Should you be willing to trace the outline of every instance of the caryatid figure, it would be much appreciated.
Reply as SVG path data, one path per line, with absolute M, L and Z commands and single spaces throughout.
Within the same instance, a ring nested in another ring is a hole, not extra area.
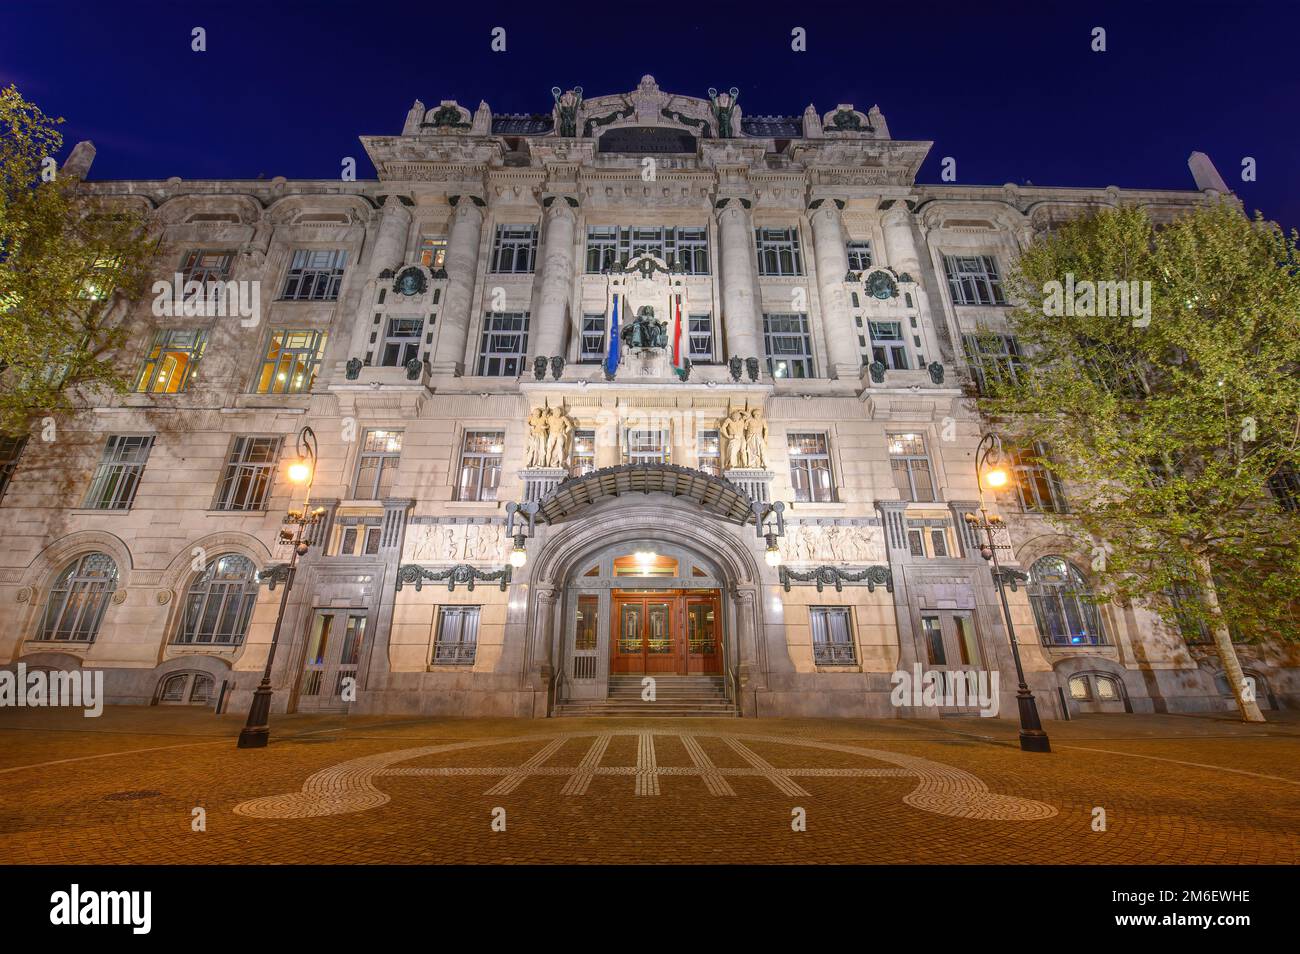
M 746 460 L 746 467 L 763 469 L 767 468 L 766 453 L 766 446 L 769 433 L 769 428 L 761 409 L 754 408 L 744 420 L 744 425 Z
M 530 412 L 527 419 L 528 433 L 525 462 L 525 467 L 537 467 L 546 466 L 548 449 L 547 422 L 547 409 L 543 407 L 537 407 Z
M 745 466 L 745 412 L 739 409 L 731 412 L 719 425 L 720 436 L 724 443 L 728 470 L 737 469 Z
M 567 466 L 570 440 L 574 427 L 572 422 L 560 407 L 550 409 L 547 415 L 547 436 L 546 467 L 561 468 Z

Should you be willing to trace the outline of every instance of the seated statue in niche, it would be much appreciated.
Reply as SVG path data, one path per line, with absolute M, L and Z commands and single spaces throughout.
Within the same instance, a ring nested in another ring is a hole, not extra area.
M 637 350 L 666 349 L 668 344 L 667 337 L 667 323 L 655 319 L 653 307 L 646 305 L 637 310 L 637 317 L 621 331 L 621 340 L 631 348 Z

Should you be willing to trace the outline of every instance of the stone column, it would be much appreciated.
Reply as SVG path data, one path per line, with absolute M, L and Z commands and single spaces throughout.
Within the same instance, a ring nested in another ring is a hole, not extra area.
M 839 209 L 832 202 L 816 210 L 811 217 L 813 231 L 815 264 L 822 315 L 822 328 L 827 351 L 830 378 L 856 379 L 862 367 L 862 360 L 844 286 L 844 280 L 848 270 L 848 261 Z
M 448 279 L 445 302 L 437 319 L 440 326 L 432 369 L 436 373 L 462 373 L 470 321 L 483 219 L 483 213 L 469 197 L 462 197 L 455 210 L 449 236 L 446 264 Z
M 897 272 L 909 274 L 913 280 L 919 280 L 920 265 L 912 230 L 910 213 L 901 208 L 893 208 L 885 214 L 882 221 L 885 242 L 886 264 Z
M 734 198 L 719 214 L 721 253 L 722 316 L 728 357 L 762 357 L 758 334 L 758 316 L 754 293 L 755 282 L 752 265 L 753 233 L 748 214 Z
M 533 325 L 536 330 L 530 351 L 533 355 L 546 357 L 565 356 L 566 334 L 569 323 L 569 305 L 574 279 L 574 237 L 576 218 L 573 209 L 561 198 L 557 198 L 545 214 L 542 252 L 543 256 L 539 306 Z
M 385 201 L 376 239 L 371 255 L 370 266 L 370 273 L 372 277 L 387 269 L 396 270 L 402 263 L 407 240 L 411 216 L 398 197 L 390 194 Z

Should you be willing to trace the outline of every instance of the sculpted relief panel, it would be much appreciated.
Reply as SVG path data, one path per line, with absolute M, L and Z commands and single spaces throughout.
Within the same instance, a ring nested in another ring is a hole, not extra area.
M 769 428 L 761 409 L 755 408 L 751 410 L 737 409 L 733 410 L 719 422 L 719 435 L 721 439 L 725 470 L 746 469 L 766 469 L 768 465 L 766 451 Z
M 460 563 L 501 564 L 506 560 L 505 528 L 503 523 L 417 523 L 407 528 L 402 557 L 403 562 L 431 564 L 451 564 Z
M 842 564 L 867 565 L 888 563 L 883 528 L 878 526 L 826 524 L 787 524 L 785 536 L 777 540 L 785 563 Z
M 575 425 L 573 421 L 561 407 L 537 407 L 530 412 L 527 419 L 528 437 L 525 459 L 525 467 L 568 468 Z

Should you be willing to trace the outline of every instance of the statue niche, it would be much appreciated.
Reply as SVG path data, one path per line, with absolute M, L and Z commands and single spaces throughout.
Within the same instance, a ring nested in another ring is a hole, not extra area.
M 529 430 L 525 459 L 525 468 L 568 468 L 571 453 L 575 424 L 563 408 L 545 406 L 532 409 L 526 421 Z

